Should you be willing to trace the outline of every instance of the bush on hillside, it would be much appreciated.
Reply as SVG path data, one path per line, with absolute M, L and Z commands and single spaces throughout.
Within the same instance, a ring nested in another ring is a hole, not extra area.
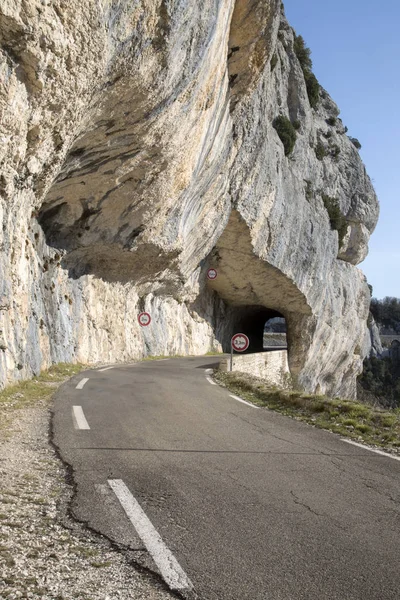
M 310 104 L 312 108 L 316 108 L 320 98 L 319 94 L 320 92 L 320 86 L 316 77 L 313 73 L 306 73 L 305 77 L 307 92 Z
M 318 160 L 323 160 L 323 159 L 327 154 L 324 144 L 319 140 L 316 147 L 315 148 L 315 153 Z
M 284 146 L 285 154 L 286 156 L 290 155 L 293 150 L 297 137 L 295 129 L 290 120 L 286 116 L 280 115 L 273 120 L 273 126 L 276 130 L 280 139 Z
M 338 201 L 336 198 L 329 197 L 328 195 L 323 194 L 322 197 L 324 204 L 329 216 L 330 224 L 332 230 L 336 230 L 338 232 L 339 240 L 339 248 L 342 243 L 348 227 L 347 222 L 345 218 L 340 209 Z
M 349 136 L 349 138 L 353 145 L 359 150 L 363 147 L 362 146 L 358 139 Z
M 311 50 L 306 45 L 302 36 L 297 36 L 295 33 L 294 42 L 294 51 L 298 59 L 304 75 L 309 102 L 312 108 L 316 107 L 320 99 L 320 86 L 317 79 L 312 70 Z

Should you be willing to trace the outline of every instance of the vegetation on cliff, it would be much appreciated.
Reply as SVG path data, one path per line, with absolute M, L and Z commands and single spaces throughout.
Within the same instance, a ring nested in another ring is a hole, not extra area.
M 312 108 L 316 107 L 320 98 L 320 86 L 317 79 L 312 70 L 311 50 L 307 47 L 303 38 L 300 34 L 298 37 L 295 33 L 294 42 L 294 50 L 302 68 L 306 84 L 307 92 L 310 104 Z
M 285 153 L 286 156 L 290 155 L 294 148 L 297 137 L 295 127 L 291 122 L 286 116 L 280 115 L 274 119 L 273 126 L 276 130 L 281 141 L 284 147 Z

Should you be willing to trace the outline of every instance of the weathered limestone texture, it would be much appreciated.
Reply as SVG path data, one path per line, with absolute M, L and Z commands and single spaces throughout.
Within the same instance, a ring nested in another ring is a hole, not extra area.
M 254 353 L 239 355 L 234 355 L 232 363 L 232 371 L 236 371 L 253 375 L 267 380 L 270 385 L 282 388 L 287 388 L 290 384 L 290 373 L 288 364 L 287 351 L 282 349 L 281 351 L 265 352 Z M 219 366 L 220 370 L 225 372 L 230 371 L 230 358 L 223 358 Z
M 367 325 L 369 291 L 363 274 L 354 266 L 366 256 L 368 239 L 378 219 L 378 201 L 356 149 L 346 135 L 335 104 L 322 88 L 317 108 L 310 107 L 304 76 L 293 49 L 294 35 L 277 0 L 147 0 L 132 3 L 127 0 L 2 0 L 0 11 L 0 221 L 0 385 L 29 376 L 55 361 L 126 361 L 148 354 L 199 353 L 224 347 L 243 315 L 262 307 L 287 318 L 290 371 L 305 390 L 355 396 L 355 380 L 370 345 Z M 288 158 L 272 123 L 279 114 L 300 122 L 294 151 Z M 349 226 L 340 248 L 337 232 L 332 230 L 322 194 L 336 198 Z M 136 315 L 144 308 L 152 314 L 151 327 L 140 329 Z M 211 285 L 205 278 L 210 265 L 218 268 L 218 277 Z M 319 161 L 314 152 L 318 142 L 324 145 L 325 157 Z

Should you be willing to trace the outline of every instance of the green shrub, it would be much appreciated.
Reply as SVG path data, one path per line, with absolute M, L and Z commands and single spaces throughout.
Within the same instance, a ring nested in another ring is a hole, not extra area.
M 286 156 L 290 155 L 293 150 L 297 137 L 295 129 L 290 121 L 286 116 L 280 115 L 273 120 L 273 126 L 276 130 L 280 139 L 284 146 L 285 154 Z
M 336 159 L 337 159 L 341 151 L 340 147 L 337 145 L 333 145 L 331 149 L 331 156 Z
M 362 146 L 358 139 L 349 136 L 349 138 L 353 145 L 359 150 L 363 147 Z
M 319 140 L 316 147 L 315 148 L 315 153 L 318 160 L 323 160 L 327 153 L 324 144 L 320 141 L 322 140 Z
M 316 107 L 320 99 L 320 86 L 317 79 L 312 71 L 311 51 L 306 45 L 302 36 L 297 36 L 295 33 L 294 40 L 294 51 L 298 59 L 304 75 L 309 101 L 312 108 Z
M 308 73 L 305 73 L 305 76 L 307 92 L 310 104 L 312 108 L 316 108 L 320 98 L 319 91 L 320 93 L 320 86 L 316 77 L 312 72 Z
M 328 125 L 333 126 L 337 125 L 336 124 L 337 118 L 335 117 L 329 117 L 326 121 Z
M 323 194 L 322 199 L 329 216 L 331 229 L 337 231 L 339 236 L 339 248 L 343 241 L 345 235 L 347 231 L 347 222 L 339 207 L 338 200 L 327 195 Z
M 297 120 L 293 121 L 293 127 L 297 130 L 299 130 L 301 128 L 301 124 L 299 120 Z
M 294 40 L 294 51 L 300 63 L 301 67 L 303 71 L 311 71 L 312 69 L 311 51 L 306 45 L 303 37 L 300 34 L 299 36 L 295 35 Z

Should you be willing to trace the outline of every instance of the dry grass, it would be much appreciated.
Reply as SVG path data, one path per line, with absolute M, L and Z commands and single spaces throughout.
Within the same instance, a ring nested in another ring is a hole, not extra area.
M 13 421 L 12 417 L 15 411 L 25 408 L 31 407 L 39 403 L 48 402 L 56 390 L 62 382 L 84 369 L 86 365 L 76 364 L 59 363 L 42 372 L 37 376 L 30 380 L 25 380 L 12 385 L 0 391 L 0 429 L 7 433 L 7 431 Z
M 295 390 L 282 390 L 272 387 L 264 380 L 242 373 L 226 373 L 219 371 L 214 371 L 214 377 L 216 381 L 243 398 L 259 406 L 265 407 L 283 414 L 352 439 L 399 452 L 400 448 L 400 409 L 390 410 L 384 410 L 354 401 L 302 393 Z

